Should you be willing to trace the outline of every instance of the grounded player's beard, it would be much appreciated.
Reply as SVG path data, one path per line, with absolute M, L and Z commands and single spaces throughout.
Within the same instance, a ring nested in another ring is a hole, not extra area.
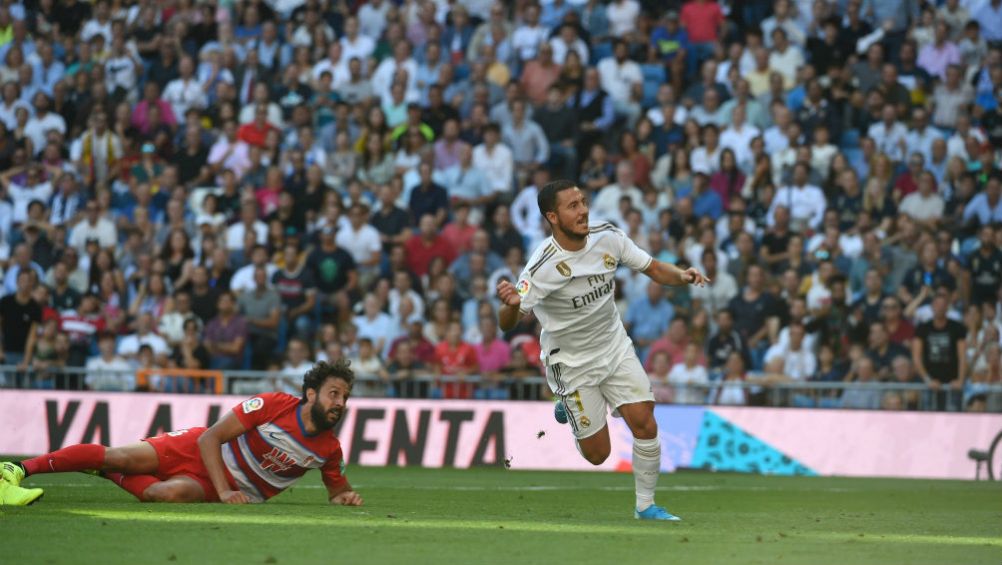
M 319 403 L 314 403 L 310 411 L 310 416 L 315 428 L 319 431 L 333 429 L 343 416 L 344 410 L 337 411 L 333 410 L 329 411 L 325 410 Z M 334 416 L 333 420 L 327 417 L 329 414 Z

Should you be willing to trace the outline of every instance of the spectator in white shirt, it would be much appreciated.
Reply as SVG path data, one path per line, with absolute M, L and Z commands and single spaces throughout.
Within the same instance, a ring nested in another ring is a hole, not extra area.
M 115 336 L 109 332 L 100 336 L 98 340 L 99 355 L 88 359 L 86 365 L 87 371 L 85 381 L 88 389 L 98 391 L 130 391 L 135 389 L 135 378 L 132 371 L 133 367 L 126 359 L 115 352 Z
M 620 201 L 624 196 L 629 197 L 632 207 L 639 209 L 644 209 L 643 194 L 635 184 L 635 175 L 631 161 L 623 160 L 616 166 L 616 182 L 600 189 L 596 195 L 591 205 L 591 210 L 596 219 L 609 221 L 625 229 L 625 221 L 620 212 Z
M 495 193 L 510 193 L 512 189 L 512 182 L 514 178 L 514 160 L 512 151 L 500 141 L 500 129 L 496 123 L 491 123 L 486 126 L 483 133 L 483 143 L 475 147 L 473 151 L 473 166 L 483 172 Z
M 162 98 L 171 104 L 175 116 L 179 122 L 183 122 L 188 108 L 204 109 L 207 104 L 207 97 L 202 84 L 195 78 L 194 73 L 195 68 L 193 59 L 188 56 L 182 56 L 178 65 L 179 77 L 167 83 Z
M 156 357 L 165 357 L 170 352 L 166 340 L 157 334 L 153 333 L 154 321 L 152 313 L 147 312 L 139 315 L 136 322 L 136 333 L 127 335 L 119 342 L 117 350 L 118 354 L 129 359 L 133 359 L 138 355 L 140 347 L 144 345 L 149 345 Z
M 674 365 L 669 372 L 667 379 L 670 384 L 675 385 L 674 401 L 679 404 L 703 404 L 707 396 L 707 389 L 701 385 L 707 385 L 709 381 L 707 370 L 703 365 L 699 363 L 700 353 L 698 346 L 692 342 L 685 346 L 683 362 Z
M 118 35 L 111 43 L 111 54 L 104 63 L 105 76 L 108 93 L 113 96 L 120 96 L 134 102 L 137 97 L 136 86 L 139 73 L 142 68 L 142 64 L 133 46 L 126 45 L 124 37 Z
M 944 138 L 943 133 L 933 126 L 929 125 L 929 116 L 925 109 L 917 108 L 912 112 L 912 129 L 905 135 L 907 156 L 916 153 L 921 153 L 927 163 L 932 160 L 932 145 L 935 140 Z
M 391 7 L 386 0 L 370 0 L 362 5 L 358 10 L 359 32 L 373 40 L 376 40 L 381 37 L 387 24 L 387 17 Z
M 399 70 L 405 70 L 407 79 L 405 98 L 409 101 L 417 101 L 419 96 L 416 84 L 416 79 L 418 72 L 417 62 L 411 56 L 411 46 L 406 40 L 400 40 L 393 48 L 393 56 L 385 58 L 374 71 L 371 79 L 373 94 L 383 100 L 388 100 L 391 96 L 390 89 L 397 76 Z
M 267 225 L 258 219 L 257 206 L 254 201 L 246 201 L 241 204 L 240 215 L 240 221 L 227 228 L 225 237 L 226 249 L 231 252 L 244 249 L 245 235 L 249 232 L 254 232 L 256 242 L 264 245 L 267 241 Z
M 799 47 L 790 43 L 787 34 L 783 28 L 778 28 L 773 31 L 771 36 L 775 45 L 773 50 L 769 57 L 769 67 L 783 75 L 785 84 L 790 85 L 795 83 L 797 70 L 805 63 L 804 57 Z
M 101 248 L 113 248 L 117 243 L 117 230 L 114 223 L 101 215 L 100 207 L 96 200 L 89 200 L 85 207 L 85 219 L 74 226 L 69 235 L 68 244 L 73 247 L 82 255 L 86 255 L 86 247 L 89 240 L 96 240 Z
M 570 24 L 564 24 L 560 29 L 559 35 L 550 41 L 553 53 L 553 61 L 559 65 L 563 65 L 569 51 L 576 51 L 580 57 L 581 61 L 587 62 L 589 59 L 589 50 L 587 45 L 578 35 L 577 26 Z
M 643 75 L 639 65 L 635 62 L 628 59 L 629 50 L 625 41 L 618 39 L 614 42 L 613 51 L 613 56 L 602 59 L 597 66 L 602 88 L 612 99 L 616 114 L 627 118 L 628 124 L 631 128 L 641 114 L 642 109 L 636 97 L 642 89 Z
M 867 134 L 875 143 L 878 151 L 887 155 L 892 161 L 899 162 L 904 160 L 907 144 L 906 139 L 908 132 L 906 127 L 897 120 L 897 114 L 895 106 L 888 102 L 881 110 L 881 121 L 873 124 L 868 129 Z
M 342 43 L 338 42 L 333 42 L 328 47 L 328 56 L 316 63 L 313 67 L 311 75 L 312 75 L 313 87 L 317 89 L 321 76 L 326 72 L 331 73 L 331 88 L 336 89 L 351 79 L 348 64 L 350 58 L 344 54 L 344 47 Z
M 396 325 L 391 316 L 382 311 L 380 301 L 375 294 L 370 293 L 365 296 L 363 303 L 363 314 L 355 317 L 352 321 L 358 330 L 357 337 L 371 339 L 377 351 L 382 351 L 387 341 L 396 337 Z
M 734 153 L 738 163 L 744 163 L 752 161 L 751 141 L 761 134 L 760 130 L 746 122 L 746 109 L 742 104 L 734 107 L 730 125 L 722 131 L 719 144 L 724 148 L 730 148 Z
M 376 274 L 381 258 L 382 245 L 379 231 L 369 223 L 369 209 L 367 205 L 357 201 L 352 206 L 349 212 L 350 227 L 339 229 L 335 239 L 337 246 L 343 248 L 351 255 L 358 267 L 360 276 L 367 281 L 369 276 Z
M 24 134 L 31 141 L 34 154 L 39 154 L 44 148 L 47 134 L 53 130 L 57 131 L 61 134 L 66 134 L 67 128 L 64 118 L 60 115 L 50 111 L 51 103 L 49 97 L 44 93 L 38 90 L 33 97 L 34 115 L 29 118 L 24 128 Z
M 312 359 L 309 345 L 297 336 L 288 340 L 286 352 L 287 358 L 275 383 L 276 389 L 291 394 L 301 394 L 303 375 L 313 367 L 314 363 Z
M 827 204 L 823 191 L 819 187 L 808 184 L 809 168 L 807 164 L 802 162 L 798 162 L 794 165 L 791 185 L 780 188 L 773 199 L 768 214 L 768 222 L 770 226 L 774 225 L 774 219 L 775 209 L 779 206 L 784 206 L 789 210 L 791 219 L 791 226 L 794 231 L 803 231 L 808 228 L 815 230 L 819 228 L 823 219 Z
M 526 62 L 535 58 L 539 47 L 547 39 L 549 32 L 546 28 L 539 24 L 539 7 L 535 4 L 529 4 L 523 9 L 523 23 L 515 29 L 511 37 L 511 45 L 521 62 Z
M 360 27 L 358 17 L 350 16 L 345 20 L 344 29 L 344 34 L 339 41 L 343 49 L 342 56 L 344 60 L 350 60 L 357 57 L 364 63 L 371 57 L 375 49 L 375 43 L 374 39 L 366 35 L 360 34 Z
M 0 182 L 6 189 L 7 196 L 11 199 L 13 205 L 12 222 L 18 224 L 25 222 L 28 218 L 28 207 L 31 202 L 37 200 L 47 204 L 53 192 L 52 182 L 44 178 L 42 166 L 36 163 L 32 163 L 23 168 L 12 168 L 0 175 Z M 14 181 L 12 177 L 24 171 L 24 180 L 20 182 Z
M 710 282 L 704 285 L 692 288 L 691 293 L 693 299 L 701 302 L 703 307 L 710 316 L 715 316 L 718 311 L 727 307 L 733 297 L 737 295 L 738 291 L 737 283 L 734 277 L 726 271 L 718 269 L 717 251 L 711 248 L 704 248 L 701 255 L 702 269 Z
M 943 200 L 936 190 L 936 181 L 934 175 L 930 172 L 925 170 L 920 173 L 918 181 L 918 190 L 904 197 L 899 208 L 900 212 L 909 216 L 927 227 L 934 227 L 943 215 L 945 205 Z
M 806 381 L 813 377 L 817 368 L 817 360 L 815 354 L 806 347 L 804 341 L 806 331 L 801 321 L 793 321 L 789 327 L 789 343 L 778 343 L 769 348 L 765 356 L 765 370 L 770 373 L 781 374 L 790 379 L 798 381 Z

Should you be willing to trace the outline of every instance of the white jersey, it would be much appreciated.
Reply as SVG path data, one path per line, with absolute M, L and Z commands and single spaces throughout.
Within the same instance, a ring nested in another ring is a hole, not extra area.
M 607 222 L 591 225 L 585 247 L 578 251 L 563 250 L 552 236 L 543 241 L 533 254 L 519 277 L 516 289 L 521 299 L 520 312 L 524 314 L 533 311 L 542 324 L 541 344 L 543 361 L 548 365 L 559 362 L 569 367 L 580 367 L 619 350 L 631 342 L 623 326 L 614 298 L 616 269 L 621 265 L 641 271 L 649 267 L 653 258 L 636 245 L 622 230 Z

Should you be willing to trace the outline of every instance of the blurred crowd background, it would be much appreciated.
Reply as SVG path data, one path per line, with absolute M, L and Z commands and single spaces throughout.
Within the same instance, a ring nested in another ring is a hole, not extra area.
M 136 369 L 272 370 L 273 380 L 226 381 L 233 391 L 276 386 L 297 394 L 302 373 L 314 360 L 348 357 L 364 380 L 358 394 L 498 398 L 542 396 L 537 323 L 531 316 L 506 335 L 497 329 L 494 287 L 516 277 L 549 228 L 536 207 L 537 188 L 553 179 L 573 178 L 589 193 L 592 221 L 611 221 L 662 262 L 697 266 L 714 281 L 706 288 L 660 287 L 637 273 L 620 270 L 615 298 L 661 402 L 755 404 L 777 383 L 886 383 L 888 387 L 786 388 L 771 401 L 782 405 L 886 409 L 999 410 L 1002 263 L 1002 0 L 513 1 L 463 0 L 97 0 L 0 2 L 0 253 L 4 265 L 0 320 L 5 386 L 199 392 L 200 380 L 172 377 L 135 380 Z

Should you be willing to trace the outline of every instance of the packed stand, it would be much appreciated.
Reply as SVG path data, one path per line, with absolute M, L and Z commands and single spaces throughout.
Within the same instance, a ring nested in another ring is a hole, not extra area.
M 423 397 L 534 398 L 547 394 L 539 380 L 538 324 L 530 317 L 505 336 L 497 329 L 495 287 L 501 279 L 514 280 L 549 228 L 536 207 L 537 189 L 554 178 L 574 178 L 590 195 L 592 220 L 613 222 L 659 260 L 700 267 L 714 282 L 705 288 L 661 287 L 621 268 L 616 291 L 621 313 L 662 401 L 889 409 L 999 410 L 1002 261 L 1002 0 L 664 1 L 615 0 L 335 2 L 323 0 L 171 1 L 38 0 L 0 5 L 0 253 L 5 262 L 0 313 L 5 386 L 201 392 L 205 381 L 171 375 L 167 368 L 270 371 L 274 378 L 230 382 L 231 393 L 274 387 L 296 393 L 303 370 L 315 360 L 348 357 L 363 378 L 358 394 Z M 918 384 L 898 391 L 869 387 L 819 389 L 772 385 L 811 382 Z

